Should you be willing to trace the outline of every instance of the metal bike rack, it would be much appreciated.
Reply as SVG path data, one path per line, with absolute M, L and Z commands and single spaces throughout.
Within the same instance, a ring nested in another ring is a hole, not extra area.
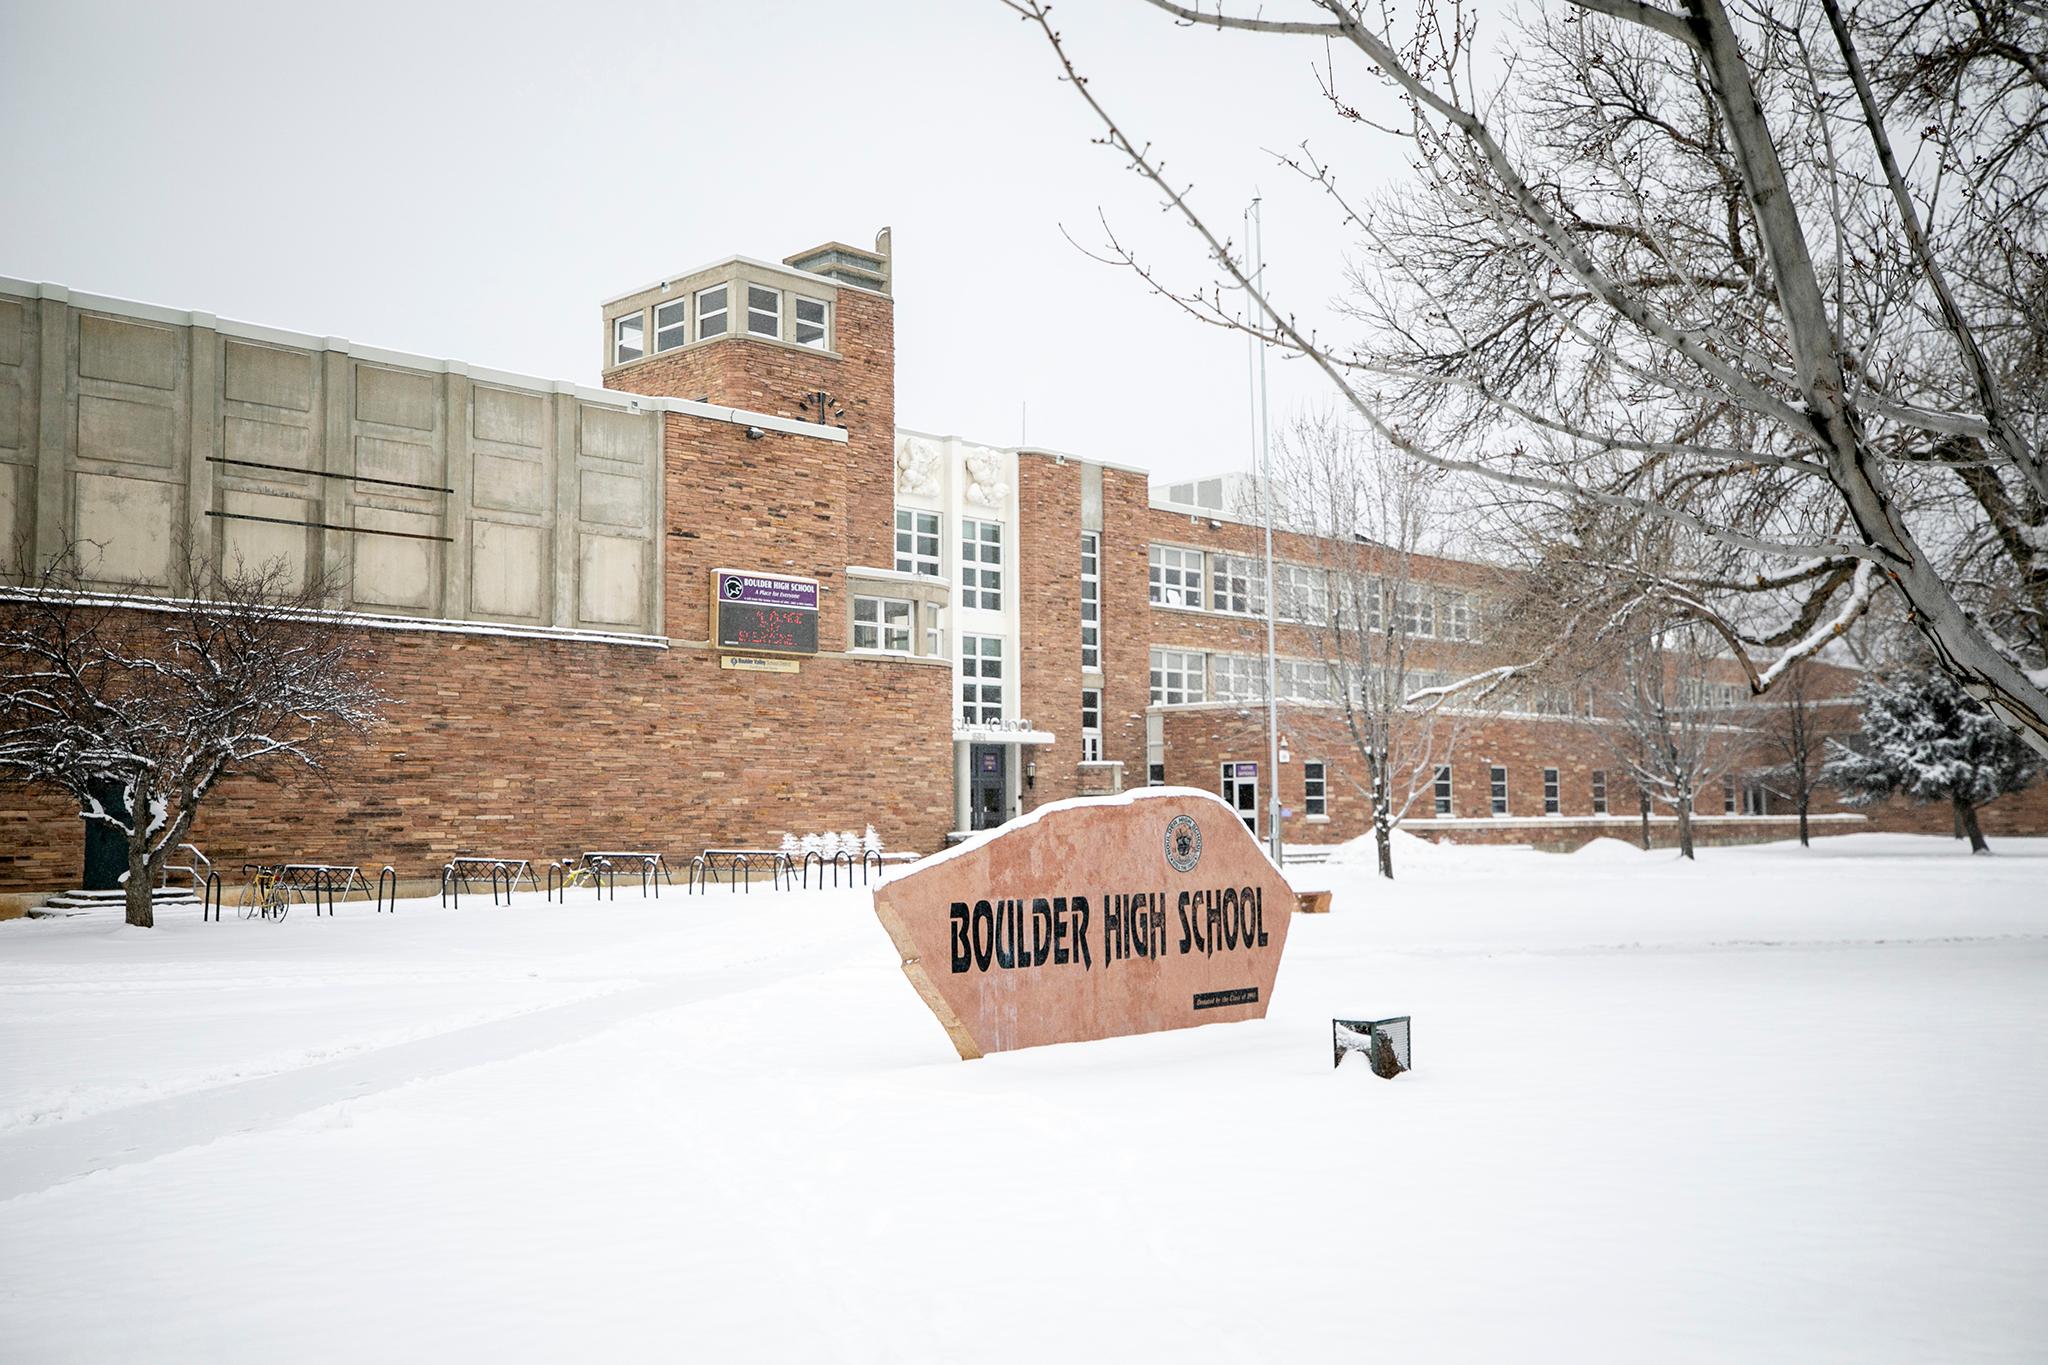
M 839 875 L 841 867 L 845 868 L 848 886 L 852 887 L 854 871 L 854 859 L 852 854 L 842 850 L 832 857 L 833 879 L 833 886 L 836 890 L 839 885 Z
M 771 866 L 771 887 L 778 891 L 795 888 L 796 880 L 796 871 L 794 863 L 787 853 L 777 852 Z
M 395 914 L 398 891 L 398 879 L 392 866 L 386 865 L 380 870 L 376 891 L 376 913 L 383 913 L 387 908 Z M 387 903 L 386 894 L 387 880 L 389 887 L 389 898 Z
M 878 884 L 882 878 L 884 865 L 879 850 L 863 850 L 861 859 L 862 877 L 862 885 L 867 885 L 869 880 L 868 870 L 871 863 L 873 867 L 875 880 Z
M 609 859 L 592 859 L 590 864 L 593 874 L 593 885 L 599 899 L 616 900 L 616 869 Z
M 567 873 L 564 863 L 560 860 L 554 860 L 547 865 L 544 892 L 544 901 L 553 901 L 558 891 L 566 905 Z
M 686 878 L 686 894 L 693 894 L 701 890 L 707 891 L 711 875 L 710 865 L 704 857 L 700 855 L 692 858 Z
M 803 885 L 807 891 L 810 886 L 809 878 L 811 865 L 815 859 L 818 868 L 819 886 L 822 890 L 824 883 L 825 860 L 822 854 L 814 849 L 803 853 Z
M 736 854 L 731 861 L 733 873 L 731 891 L 738 892 L 744 884 L 749 895 L 751 890 L 750 861 L 746 854 Z
M 334 899 L 334 889 L 330 876 L 326 873 L 322 872 L 314 874 L 310 888 L 312 905 L 316 919 L 321 913 L 324 894 L 326 911 L 329 917 L 335 916 Z
M 209 912 L 213 922 L 220 923 L 223 900 L 223 883 L 218 873 L 209 871 L 202 888 L 202 923 L 207 920 Z
M 460 887 L 460 879 L 456 876 L 453 864 L 444 865 L 442 874 L 440 891 L 442 908 L 448 908 L 452 893 L 455 908 L 459 909 Z
M 499 904 L 499 887 L 502 879 L 504 887 L 505 904 L 509 907 L 512 890 L 511 871 L 503 862 L 493 864 L 491 871 L 491 890 L 493 907 Z

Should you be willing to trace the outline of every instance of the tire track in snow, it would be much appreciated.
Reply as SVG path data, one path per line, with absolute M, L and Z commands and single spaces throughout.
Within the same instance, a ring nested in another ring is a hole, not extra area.
M 579 1042 L 639 1017 L 756 990 L 845 961 L 845 946 L 827 944 L 772 958 L 688 974 L 587 999 L 534 1010 L 287 1071 L 98 1112 L 74 1120 L 13 1130 L 0 1136 L 0 1204 L 50 1189 L 95 1173 L 143 1162 L 237 1134 L 266 1130 L 328 1105 L 363 1099 L 410 1084 Z

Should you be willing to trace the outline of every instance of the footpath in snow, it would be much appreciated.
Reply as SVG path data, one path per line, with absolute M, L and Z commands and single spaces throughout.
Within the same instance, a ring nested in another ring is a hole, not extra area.
M 152 932 L 92 919 L 0 922 L 0 1361 L 453 1359 L 1124 1360 L 2033 1360 L 2048 1329 L 2048 841 L 2006 840 L 1974 860 L 1949 840 L 1859 834 L 1797 846 L 1705 850 L 1696 866 L 1608 841 L 1571 856 L 1401 843 L 1394 885 L 1375 879 L 1369 858 L 1291 870 L 1296 885 L 1336 891 L 1333 914 L 1296 920 L 1268 1020 L 961 1061 L 908 985 L 860 892 L 440 906 L 207 925 L 184 913 Z M 1355 1062 L 1330 1070 L 1330 1017 L 1413 1013 L 1416 1071 L 1389 1084 Z

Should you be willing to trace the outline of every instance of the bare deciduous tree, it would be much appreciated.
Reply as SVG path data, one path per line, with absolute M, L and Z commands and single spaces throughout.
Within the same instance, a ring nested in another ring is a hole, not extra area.
M 1472 471 L 1567 520 L 1589 507 L 1657 518 L 1714 542 L 1722 553 L 1653 593 L 1686 596 L 1761 692 L 1840 635 L 1888 585 L 1946 673 L 2048 753 L 2048 471 L 2042 461 L 2048 338 L 2048 10 L 2030 0 L 1932 6 L 1906 0 L 1790 5 L 1750 0 L 1550 0 L 1514 30 L 1497 79 L 1477 88 L 1474 20 L 1461 4 L 1420 0 L 1410 19 L 1352 0 L 1306 0 L 1232 13 L 1218 1 L 1148 0 L 1186 25 L 1305 44 L 1337 122 L 1348 132 L 1403 139 L 1415 179 L 1367 203 L 1308 145 L 1285 157 L 1362 236 L 1372 255 L 1346 284 L 1359 337 L 1340 345 L 1314 335 L 1251 280 L 1241 258 L 1078 72 L 1042 0 L 1003 0 L 1041 32 L 1115 151 L 1197 235 L 1221 273 L 1216 288 L 1176 289 L 1110 237 L 1108 253 L 1203 322 L 1251 331 L 1313 363 L 1389 446 L 1440 468 Z M 1377 124 L 1342 92 L 1352 76 L 1391 84 L 1407 114 L 1398 129 Z
M 1519 670 L 1511 664 L 1468 673 L 1455 667 L 1423 667 L 1422 643 L 1476 638 L 1482 604 L 1476 595 L 1420 572 L 1424 556 L 1449 529 L 1439 473 L 1413 460 L 1366 458 L 1359 449 L 1360 434 L 1333 415 L 1302 418 L 1281 448 L 1271 493 L 1279 521 L 1312 537 L 1309 563 L 1287 566 L 1275 592 L 1282 620 L 1296 623 L 1324 673 L 1327 708 L 1343 741 L 1358 756 L 1366 781 L 1351 780 L 1369 802 L 1381 876 L 1393 875 L 1391 833 L 1432 785 L 1438 768 L 1449 761 L 1462 731 Z
M 1710 666 L 1718 651 L 1710 635 L 1696 625 L 1685 624 L 1654 632 L 1631 643 L 1622 654 L 1617 684 L 1609 691 L 1602 715 L 1611 722 L 1602 732 L 1617 760 L 1626 768 L 1643 799 L 1670 807 L 1676 816 L 1679 852 L 1688 859 L 1696 857 L 1693 818 L 1695 801 L 1720 770 L 1728 749 L 1728 707 Z
M 1758 751 L 1771 761 L 1764 775 L 1787 790 L 1794 799 L 1798 816 L 1798 835 L 1801 846 L 1810 846 L 1809 817 L 1813 796 L 1821 788 L 1829 740 L 1846 729 L 1851 722 L 1843 699 L 1826 695 L 1815 679 L 1812 665 L 1804 663 L 1788 670 L 1779 685 L 1772 690 L 1771 700 L 1760 708 L 1751 729 Z
M 86 591 L 75 545 L 56 557 L 22 587 L 0 590 L 0 783 L 62 791 L 77 802 L 85 818 L 120 832 L 127 843 L 126 918 L 129 925 L 153 926 L 151 891 L 210 791 L 223 776 L 277 778 L 294 769 L 318 774 L 329 763 L 335 740 L 364 732 L 376 721 L 383 699 L 371 680 L 364 633 L 323 610 L 320 586 L 293 587 L 282 565 L 227 570 L 183 556 L 175 597 Z

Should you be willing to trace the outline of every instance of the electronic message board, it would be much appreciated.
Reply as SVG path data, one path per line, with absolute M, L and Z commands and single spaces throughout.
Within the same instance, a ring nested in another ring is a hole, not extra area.
M 720 569 L 714 573 L 712 609 L 715 645 L 720 649 L 769 654 L 817 654 L 819 585 L 812 579 Z

